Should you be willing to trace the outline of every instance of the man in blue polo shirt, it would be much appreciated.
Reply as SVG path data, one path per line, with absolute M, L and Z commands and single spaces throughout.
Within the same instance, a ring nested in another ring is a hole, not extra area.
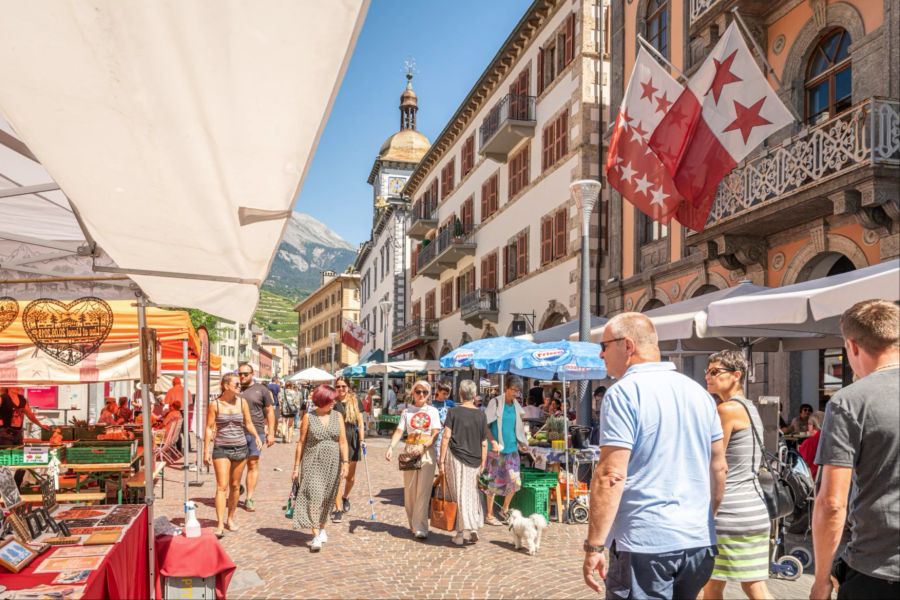
M 716 551 L 714 516 L 724 492 L 727 467 L 722 439 L 723 433 L 713 399 L 699 384 L 678 373 L 671 362 L 661 362 L 656 331 L 651 321 L 641 313 L 623 313 L 612 318 L 603 330 L 601 356 L 616 382 L 605 394 L 601 409 L 600 459 L 591 488 L 590 521 L 583 568 L 584 579 L 590 588 L 601 591 L 595 572 L 606 581 L 606 598 L 695 598 L 712 573 Z M 608 569 L 604 550 L 609 549 Z

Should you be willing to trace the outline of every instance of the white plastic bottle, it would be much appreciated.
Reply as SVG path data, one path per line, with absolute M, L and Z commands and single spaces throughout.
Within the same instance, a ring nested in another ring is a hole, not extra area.
M 201 526 L 196 516 L 196 504 L 192 501 L 187 501 L 185 505 L 186 515 L 184 531 L 184 535 L 189 538 L 198 537 L 201 535 Z

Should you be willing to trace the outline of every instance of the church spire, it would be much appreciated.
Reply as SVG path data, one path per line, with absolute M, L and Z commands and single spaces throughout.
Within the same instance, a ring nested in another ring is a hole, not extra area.
M 418 109 L 417 102 L 417 96 L 413 89 L 412 84 L 414 65 L 408 61 L 406 71 L 407 85 L 401 96 L 400 107 L 401 118 L 400 125 L 400 130 L 416 130 L 416 113 Z

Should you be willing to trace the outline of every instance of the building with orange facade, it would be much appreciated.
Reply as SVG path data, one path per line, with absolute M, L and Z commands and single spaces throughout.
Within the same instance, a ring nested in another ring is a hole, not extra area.
M 749 280 L 758 285 L 775 287 L 857 269 L 898 256 L 898 204 L 900 197 L 900 9 L 895 0 L 625 0 L 611 3 L 611 112 L 617 112 L 638 50 L 638 33 L 687 76 L 696 71 L 738 11 L 773 70 L 769 82 L 800 120 L 776 134 L 723 180 L 704 232 L 692 232 L 675 223 L 666 228 L 646 217 L 613 191 L 606 197 L 609 279 L 603 283 L 606 312 L 645 311 Z M 831 350 L 759 355 L 750 395 L 780 396 L 784 411 L 793 415 L 802 401 L 817 406 L 850 375 L 839 347 Z M 705 358 L 686 358 L 681 365 L 701 381 Z

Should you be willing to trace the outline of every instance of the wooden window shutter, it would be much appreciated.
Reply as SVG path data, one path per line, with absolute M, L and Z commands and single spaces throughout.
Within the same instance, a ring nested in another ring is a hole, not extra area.
M 565 65 L 569 63 L 573 60 L 574 56 L 575 26 L 575 14 L 573 13 L 567 18 L 566 23 L 565 61 Z
M 487 257 L 482 259 L 481 264 L 481 280 L 480 284 L 482 289 L 489 289 L 489 279 L 488 281 L 489 274 L 489 270 L 488 263 L 489 257 Z
M 504 284 L 508 284 L 511 280 L 511 273 L 510 271 L 511 267 L 509 259 L 509 250 L 511 246 L 507 245 L 502 248 L 503 262 L 503 280 Z
M 421 320 L 421 300 L 417 300 L 412 307 L 412 319 L 414 322 Z
M 498 256 L 495 251 L 490 258 L 488 262 L 489 270 L 489 289 L 498 289 L 498 278 L 497 274 L 498 266 Z
M 543 129 L 542 134 L 542 172 L 552 165 L 552 160 L 551 151 L 553 146 L 554 128 L 553 123 Z
M 544 52 L 543 48 L 540 48 L 538 53 L 537 66 L 537 94 L 539 95 L 543 92 L 544 88 Z
M 490 179 L 490 202 L 491 214 L 495 213 L 498 209 L 498 175 L 496 174 Z
M 411 264 L 412 277 L 415 277 L 417 274 L 417 266 L 419 251 L 419 247 L 417 246 L 412 249 Z
M 568 135 L 569 131 L 568 126 L 568 108 L 562 114 L 560 118 L 561 126 L 560 136 L 561 142 L 561 151 L 558 158 L 562 158 L 568 151 Z
M 543 265 L 553 260 L 553 219 L 550 217 L 544 217 L 541 222 L 541 264 Z
M 517 236 L 516 250 L 517 254 L 517 278 L 521 278 L 528 273 L 528 236 L 526 231 Z
M 490 216 L 489 201 L 489 181 L 487 181 L 482 184 L 481 191 L 481 217 L 480 219 L 482 223 Z
M 466 281 L 467 285 L 467 292 L 470 293 L 474 292 L 476 288 L 476 277 L 475 268 L 473 265 L 468 272 Z
M 554 258 L 559 258 L 565 256 L 566 252 L 566 247 L 568 239 L 567 230 L 567 209 L 560 209 L 555 213 L 554 220 L 554 248 L 553 252 Z

